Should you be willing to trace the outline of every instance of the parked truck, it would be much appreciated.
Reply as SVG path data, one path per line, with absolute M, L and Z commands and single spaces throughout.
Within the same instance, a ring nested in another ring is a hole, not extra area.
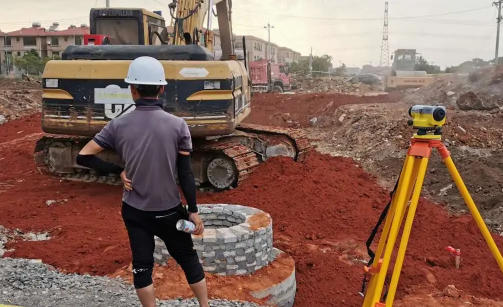
M 250 61 L 250 77 L 252 84 L 252 92 L 268 92 L 281 93 L 292 89 L 291 79 L 290 78 L 287 65 L 275 63 L 265 60 Z

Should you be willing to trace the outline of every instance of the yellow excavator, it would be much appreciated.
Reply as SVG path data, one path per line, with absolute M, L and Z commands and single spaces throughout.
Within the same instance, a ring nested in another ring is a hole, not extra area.
M 231 0 L 174 0 L 169 6 L 173 31 L 169 31 L 161 12 L 152 12 L 138 8 L 95 8 L 90 11 L 90 34 L 84 37 L 84 46 L 70 46 L 62 53 L 62 60 L 48 61 L 43 74 L 42 129 L 47 134 L 37 141 L 35 148 L 35 160 L 38 168 L 46 173 L 80 181 L 119 184 L 121 178 L 112 174 L 105 176 L 76 164 L 75 159 L 80 149 L 109 121 L 134 110 L 135 106 L 128 88 L 124 81 L 130 62 L 140 56 L 153 56 L 163 64 L 168 84 L 161 98 L 164 110 L 184 119 L 190 128 L 194 147 L 192 162 L 196 182 L 201 188 L 207 187 L 218 191 L 235 187 L 243 180 L 262 162 L 273 156 L 286 156 L 298 161 L 304 157 L 310 145 L 305 135 L 297 130 L 242 123 L 251 111 L 251 84 L 249 79 L 245 40 L 243 39 L 245 59 L 238 61 L 235 57 L 231 18 Z M 217 15 L 221 42 L 222 55 L 220 60 L 213 60 L 212 16 Z M 106 151 L 100 154 L 101 159 L 124 165 L 114 152 Z M 207 27 L 202 28 L 207 14 Z

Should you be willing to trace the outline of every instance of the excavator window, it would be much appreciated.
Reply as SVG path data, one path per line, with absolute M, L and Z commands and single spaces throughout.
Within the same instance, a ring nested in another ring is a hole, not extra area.
M 139 26 L 137 20 L 132 18 L 105 18 L 96 20 L 96 31 L 97 33 L 110 36 L 112 45 L 140 45 L 139 38 Z

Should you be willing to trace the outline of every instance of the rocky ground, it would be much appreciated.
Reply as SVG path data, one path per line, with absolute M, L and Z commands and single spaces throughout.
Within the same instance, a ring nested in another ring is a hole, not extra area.
M 462 110 L 476 110 L 489 111 L 497 109 L 503 105 L 503 65 L 496 68 L 491 67 L 480 69 L 470 74 L 460 75 L 454 75 L 443 77 L 437 77 L 435 82 L 416 91 L 412 94 L 406 97 L 404 101 L 411 104 L 436 104 L 449 105 Z
M 35 260 L 3 258 L 0 262 L 0 303 L 22 306 L 50 307 L 54 306 L 111 307 L 126 307 L 141 306 L 133 287 L 119 279 L 73 274 L 62 274 L 52 267 Z M 195 299 L 163 301 L 158 300 L 158 307 L 195 307 L 200 306 Z M 209 303 L 211 307 L 260 307 L 256 304 L 244 302 L 221 300 L 215 300 Z
M 327 119 L 319 118 L 319 125 L 309 128 L 309 132 L 321 152 L 352 157 L 359 161 L 365 169 L 379 176 L 382 184 L 389 187 L 393 186 L 403 165 L 410 138 L 414 132 L 407 122 L 410 118 L 407 113 L 412 101 L 411 96 L 406 96 L 402 102 L 387 104 L 368 104 L 343 106 Z M 496 231 L 502 232 L 503 218 L 503 159 L 503 115 L 502 108 L 494 108 L 490 111 L 475 110 L 478 104 L 466 106 L 472 110 L 463 110 L 449 105 L 443 138 L 450 152 L 454 162 L 474 200 L 486 221 Z M 434 152 L 425 181 L 425 193 L 434 200 L 445 204 L 455 212 L 466 212 L 467 208 L 438 153 Z M 488 91 L 482 85 L 479 91 Z M 425 92 L 424 88 L 418 91 Z M 427 102 L 418 101 L 418 104 Z
M 371 92 L 382 91 L 382 87 L 377 86 L 372 86 L 361 83 L 355 83 L 353 84 L 347 81 L 347 78 L 334 76 L 332 77 L 315 77 L 311 78 L 301 77 L 294 77 L 292 82 L 299 87 L 293 92 L 302 93 L 333 93 L 356 94 L 363 94 Z
M 4 124 L 8 121 L 13 120 L 28 115 L 40 112 L 41 100 L 42 95 L 41 84 L 39 81 L 27 81 L 14 79 L 2 78 L 0 76 L 0 125 Z

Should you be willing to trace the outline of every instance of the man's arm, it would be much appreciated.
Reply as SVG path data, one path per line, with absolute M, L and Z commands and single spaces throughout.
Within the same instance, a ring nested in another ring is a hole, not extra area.
M 95 155 L 107 148 L 114 150 L 113 125 L 112 121 L 111 121 L 90 141 L 85 145 L 79 153 L 76 160 L 77 164 L 90 168 L 97 170 L 102 173 L 116 173 L 120 174 L 124 169 L 119 166 L 102 160 Z
M 178 172 L 178 177 L 180 186 L 187 202 L 188 208 L 189 213 L 197 213 L 198 211 L 196 197 L 196 189 L 194 177 L 191 167 L 190 158 L 190 153 L 188 152 L 180 151 L 178 154 L 177 164 Z
M 196 196 L 196 189 L 194 176 L 192 171 L 190 157 L 190 153 L 192 150 L 192 142 L 189 129 L 185 121 L 183 121 L 178 142 L 179 151 L 177 160 L 178 176 L 179 183 L 188 205 L 188 211 L 191 213 L 196 213 L 198 212 Z
M 77 164 L 93 169 L 106 174 L 111 173 L 115 173 L 120 174 L 123 170 L 123 168 L 113 163 L 107 162 L 102 160 L 95 155 L 104 150 L 104 148 L 99 145 L 93 140 L 90 140 L 79 153 L 76 159 Z

